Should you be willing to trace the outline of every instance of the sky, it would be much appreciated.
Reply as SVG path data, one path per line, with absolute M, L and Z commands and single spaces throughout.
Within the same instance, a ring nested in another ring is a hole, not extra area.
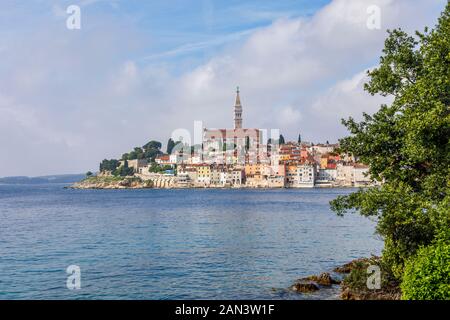
M 248 1 L 178 0 L 30 0 L 26 1 L 2 0 L 0 14 L 0 176 L 63 174 L 97 171 L 99 162 L 106 158 L 118 158 L 124 153 L 151 140 L 157 140 L 165 144 L 174 131 L 183 128 L 193 133 L 195 120 L 202 121 L 207 128 L 229 128 L 233 126 L 233 108 L 236 86 L 240 86 L 244 127 L 280 130 L 287 140 L 296 140 L 300 132 L 303 140 L 315 142 L 336 141 L 348 133 L 339 120 L 351 116 L 358 119 L 363 112 L 374 113 L 382 103 L 389 103 L 389 99 L 364 93 L 363 84 L 368 80 L 365 72 L 377 66 L 386 35 L 386 30 L 400 27 L 410 33 L 435 24 L 447 0 L 252 0 Z M 65 10 L 71 5 L 80 6 L 80 29 L 68 29 L 66 22 L 70 15 Z M 367 22 L 373 20 L 373 5 L 380 9 L 380 28 L 369 28 Z

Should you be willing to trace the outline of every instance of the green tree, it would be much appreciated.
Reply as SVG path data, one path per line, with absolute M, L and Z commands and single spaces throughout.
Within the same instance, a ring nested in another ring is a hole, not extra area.
M 161 149 L 162 145 L 159 141 L 152 140 L 146 144 L 142 147 L 143 151 L 142 159 L 146 159 L 150 162 L 154 162 L 156 157 L 161 154 L 162 154 Z
M 119 165 L 120 164 L 118 160 L 114 159 L 109 160 L 105 159 L 100 163 L 100 168 L 99 168 L 101 172 L 108 171 L 114 171 Z
M 128 161 L 126 160 L 124 160 L 124 164 L 113 171 L 113 175 L 118 176 L 122 176 L 122 177 L 135 175 L 134 174 L 134 170 L 128 166 Z
M 281 145 L 285 144 L 285 141 L 284 136 L 280 134 L 279 139 L 279 144 Z
M 156 163 L 152 163 L 150 167 L 149 168 L 149 172 L 154 173 L 161 173 L 169 170 L 173 170 L 173 167 L 170 165 L 160 165 Z
M 152 149 L 160 150 L 162 146 L 163 145 L 159 142 L 154 140 L 152 140 L 146 144 L 142 147 L 145 151 Z
M 298 137 L 298 141 L 296 142 L 301 143 L 302 141 L 301 134 L 299 134 Z
M 355 209 L 365 216 L 374 216 L 378 218 L 377 231 L 385 240 L 383 259 L 397 278 L 401 278 L 404 270 L 405 261 L 416 254 L 419 247 L 428 246 L 443 233 L 448 233 L 450 226 L 450 215 L 448 210 L 450 178 L 450 152 L 449 147 L 450 125 L 450 4 L 448 4 L 435 29 L 430 32 L 426 29 L 424 33 L 416 33 L 417 37 L 410 36 L 401 30 L 388 31 L 389 35 L 386 41 L 379 67 L 368 73 L 371 80 L 364 87 L 372 95 L 379 94 L 393 97 L 393 104 L 383 106 L 373 115 L 364 114 L 363 121 L 357 122 L 351 118 L 342 121 L 350 132 L 350 136 L 340 140 L 342 150 L 353 154 L 370 167 L 369 171 L 372 178 L 384 183 L 380 187 L 365 189 L 346 196 L 342 196 L 331 202 L 331 208 L 339 214 Z
M 168 141 L 167 146 L 167 154 L 171 154 L 174 147 L 175 147 L 175 143 L 171 137 Z
M 93 174 L 91 171 L 89 171 L 86 173 L 86 177 L 90 177 L 94 175 Z
M 145 158 L 145 154 L 143 149 L 139 147 L 135 147 L 133 151 L 132 151 L 128 154 L 127 159 L 123 159 L 123 160 L 127 160 L 144 159 Z

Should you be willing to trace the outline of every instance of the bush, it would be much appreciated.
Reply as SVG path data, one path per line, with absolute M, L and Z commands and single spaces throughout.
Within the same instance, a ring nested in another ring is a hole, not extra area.
M 405 271 L 401 285 L 402 293 L 402 298 L 406 300 L 450 300 L 450 246 L 449 242 L 441 241 L 434 245 L 422 248 L 418 251 L 417 255 L 409 260 L 405 267 Z
M 397 294 L 399 298 L 399 291 L 398 286 L 399 284 L 390 272 L 389 266 L 387 266 L 379 257 L 372 257 L 372 258 L 353 260 L 349 266 L 350 272 L 343 280 L 343 286 L 351 289 L 355 293 L 375 293 L 380 292 Z M 369 276 L 368 270 L 369 266 L 379 266 L 381 273 L 381 288 L 374 291 L 373 289 L 369 289 L 367 285 L 368 276 Z

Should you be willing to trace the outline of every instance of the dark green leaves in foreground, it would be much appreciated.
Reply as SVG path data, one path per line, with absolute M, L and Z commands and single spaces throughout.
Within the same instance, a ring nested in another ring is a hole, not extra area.
M 333 200 L 330 207 L 340 215 L 352 210 L 356 210 L 365 216 L 374 216 L 378 218 L 377 232 L 386 240 L 382 257 L 398 280 L 403 276 L 405 263 L 415 258 L 419 248 L 432 245 L 438 241 L 448 242 L 450 238 L 450 208 L 449 204 L 450 172 L 450 151 L 449 147 L 450 127 L 450 4 L 448 4 L 434 30 L 411 37 L 401 30 L 390 31 L 380 61 L 380 66 L 369 73 L 370 80 L 364 88 L 373 95 L 378 94 L 393 97 L 392 105 L 382 105 L 379 111 L 372 115 L 365 114 L 362 121 L 358 122 L 351 118 L 342 122 L 350 132 L 350 136 L 340 140 L 342 151 L 352 153 L 364 163 L 369 165 L 372 178 L 384 183 L 380 187 L 370 188 Z

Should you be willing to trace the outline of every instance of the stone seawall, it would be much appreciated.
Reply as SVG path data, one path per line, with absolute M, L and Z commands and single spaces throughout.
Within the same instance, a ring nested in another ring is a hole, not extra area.
M 223 189 L 270 189 L 297 188 L 295 187 L 265 184 L 219 185 L 188 182 L 179 179 L 175 176 L 163 175 L 141 175 L 137 174 L 134 176 L 123 177 L 109 176 L 97 176 L 89 177 L 81 181 L 76 183 L 69 187 L 73 189 L 143 189 L 147 188 L 164 189 L 173 189 L 200 188 Z M 303 188 L 321 188 L 325 187 L 330 188 L 338 188 L 351 187 L 353 186 L 319 185 L 313 186 L 303 186 Z

